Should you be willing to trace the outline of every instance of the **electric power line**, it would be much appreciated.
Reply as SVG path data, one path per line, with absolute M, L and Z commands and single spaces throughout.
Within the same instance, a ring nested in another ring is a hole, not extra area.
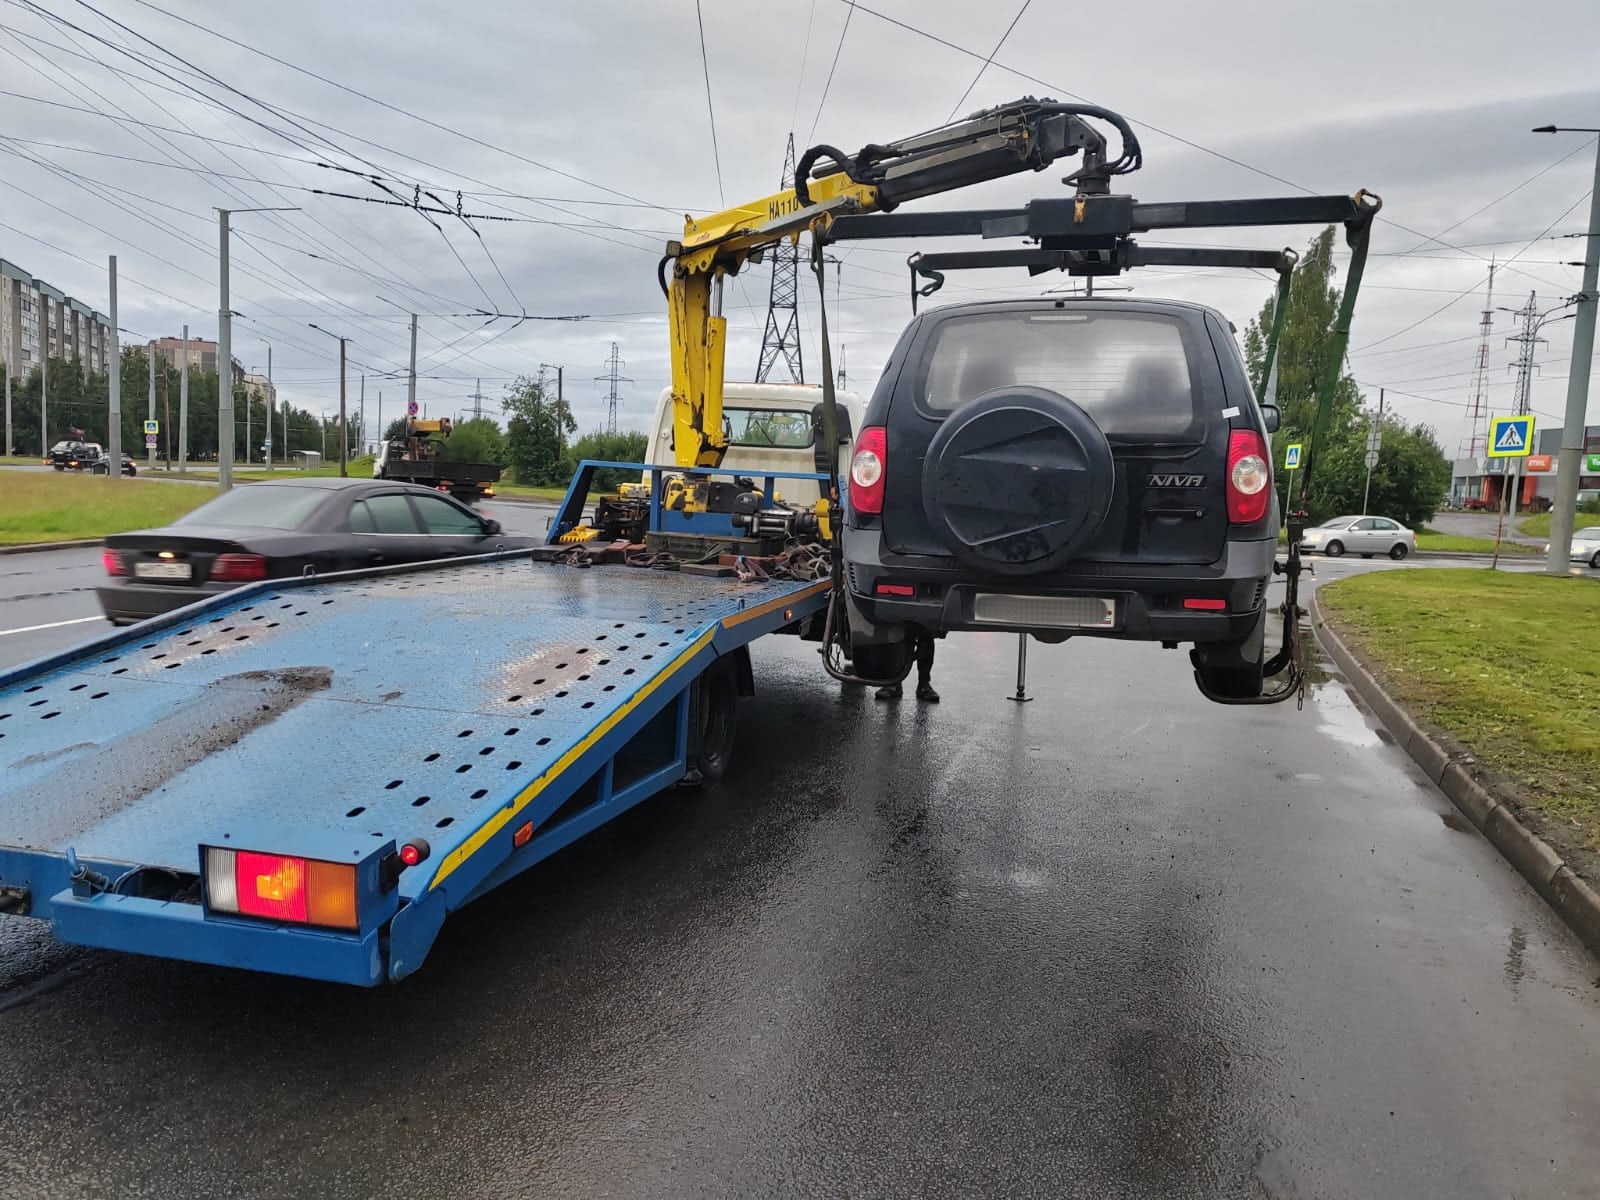
M 946 124 L 954 120 L 958 112 L 1004 45 L 1014 29 L 1031 4 L 1031 0 L 1023 0 L 1022 4 L 1013 18 L 989 54 L 980 65 L 976 74 L 953 106 L 946 120 Z

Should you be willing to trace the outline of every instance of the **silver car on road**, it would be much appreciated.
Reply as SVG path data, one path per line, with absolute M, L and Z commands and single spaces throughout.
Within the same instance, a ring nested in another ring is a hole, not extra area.
M 1365 558 L 1371 558 L 1378 554 L 1385 554 L 1395 560 L 1405 559 L 1416 548 L 1415 535 L 1412 530 L 1389 518 L 1373 516 L 1341 516 L 1305 531 L 1301 543 L 1302 553 L 1320 552 L 1332 558 L 1348 553 L 1358 553 Z
M 1577 530 L 1573 534 L 1569 559 L 1573 562 L 1582 562 L 1595 569 L 1600 569 L 1600 527 L 1590 527 Z M 1550 546 L 1546 544 L 1544 553 L 1548 554 Z

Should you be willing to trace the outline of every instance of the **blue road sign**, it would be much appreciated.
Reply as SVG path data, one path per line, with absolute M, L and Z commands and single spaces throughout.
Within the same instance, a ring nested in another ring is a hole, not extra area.
M 1286 446 L 1285 465 L 1285 470 L 1294 470 L 1299 468 L 1302 451 L 1302 444 L 1294 443 Z
M 1490 439 L 1487 453 L 1490 458 L 1525 457 L 1531 453 L 1533 440 L 1533 416 L 1494 417 L 1491 422 Z

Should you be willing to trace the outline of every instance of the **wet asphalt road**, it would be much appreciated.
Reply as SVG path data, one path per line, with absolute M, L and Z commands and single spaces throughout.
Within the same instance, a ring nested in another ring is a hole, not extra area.
M 715 792 L 663 795 L 454 918 L 418 976 L 372 992 L 15 941 L 0 951 L 0 1194 L 26 1196 L 483 1196 L 1600 1197 L 1600 971 L 1499 856 L 1365 719 L 1335 678 L 1319 685 L 1304 709 L 1230 710 L 1201 701 L 1178 653 L 1087 641 L 1030 648 L 1032 704 L 1013 705 L 1014 638 L 972 635 L 940 645 L 941 706 L 890 708 L 821 680 L 809 648 L 778 638 L 757 647 L 758 697 L 743 707 L 735 769 Z

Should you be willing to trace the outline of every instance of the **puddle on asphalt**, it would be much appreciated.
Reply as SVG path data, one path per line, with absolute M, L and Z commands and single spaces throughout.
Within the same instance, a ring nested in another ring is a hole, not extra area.
M 1311 686 L 1310 691 L 1317 702 L 1315 706 L 1323 732 L 1335 740 L 1352 747 L 1368 748 L 1382 744 L 1384 740 L 1378 731 L 1368 725 L 1364 714 L 1355 704 L 1342 685 L 1325 683 Z

